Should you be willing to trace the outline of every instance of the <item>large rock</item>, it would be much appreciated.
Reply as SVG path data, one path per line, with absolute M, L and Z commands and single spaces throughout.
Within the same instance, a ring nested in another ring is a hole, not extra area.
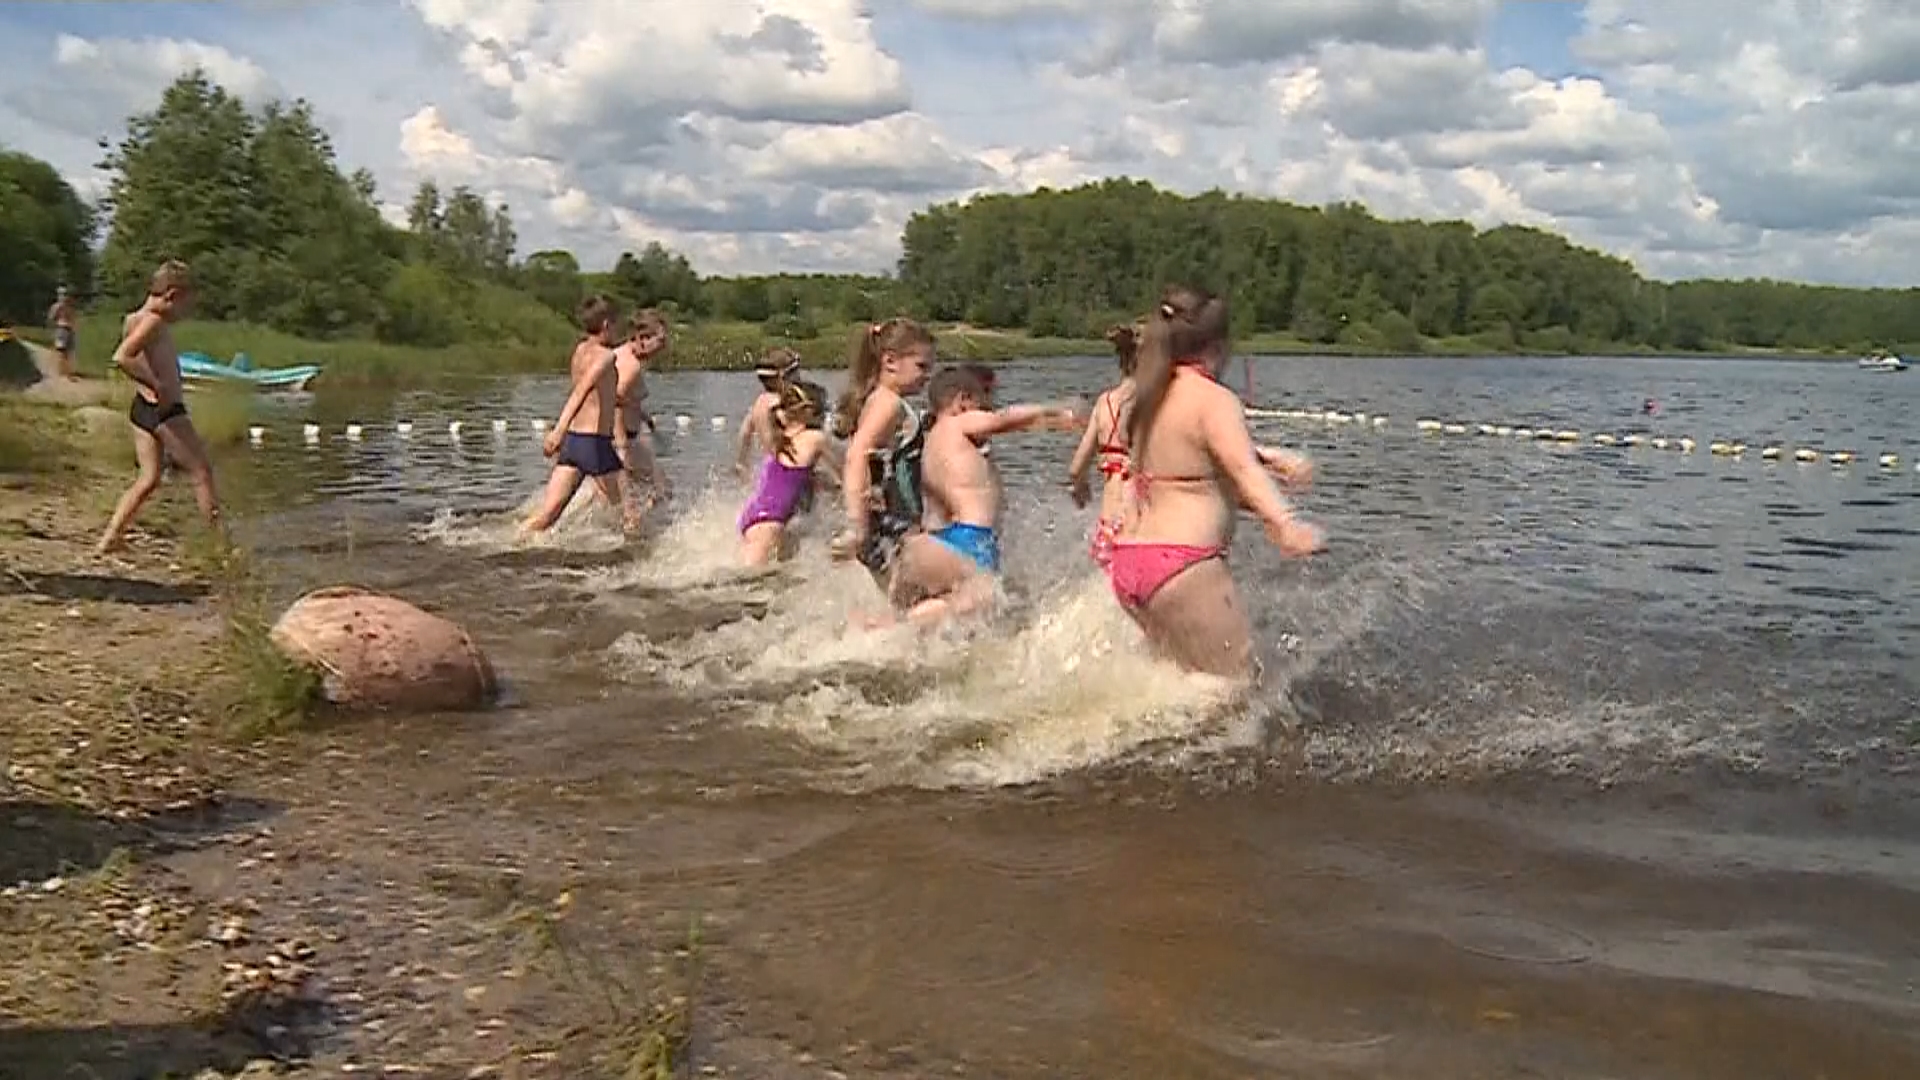
M 322 692 L 328 701 L 347 708 L 433 711 L 480 708 L 493 702 L 498 688 L 492 665 L 460 626 L 399 599 L 352 587 L 333 587 L 310 592 L 292 604 L 270 631 L 274 644 L 293 661 L 318 668 L 323 674 Z

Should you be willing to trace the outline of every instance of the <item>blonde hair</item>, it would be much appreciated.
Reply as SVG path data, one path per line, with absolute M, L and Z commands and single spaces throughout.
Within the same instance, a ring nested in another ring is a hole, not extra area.
M 668 327 L 665 319 L 656 308 L 638 308 L 630 315 L 630 327 L 632 334 L 637 335 L 645 333 L 665 333 Z
M 878 382 L 884 356 L 933 345 L 933 335 L 920 323 L 905 317 L 895 317 L 856 330 L 850 351 L 847 382 L 836 409 L 834 434 L 843 440 L 849 438 L 857 428 L 860 414 Z
M 175 290 L 184 291 L 189 290 L 192 284 L 190 268 L 187 263 L 177 259 L 166 259 L 150 276 L 148 292 L 148 296 L 160 296 Z
M 1188 286 L 1170 286 L 1148 318 L 1145 333 L 1135 355 L 1134 377 L 1136 390 L 1127 434 L 1135 463 L 1143 460 L 1148 434 L 1165 399 L 1176 364 L 1223 346 L 1228 339 L 1229 313 L 1227 300 Z

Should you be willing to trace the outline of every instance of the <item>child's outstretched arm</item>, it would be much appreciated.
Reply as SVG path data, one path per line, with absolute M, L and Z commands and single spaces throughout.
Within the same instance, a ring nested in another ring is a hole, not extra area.
M 1237 402 L 1231 407 L 1208 408 L 1203 416 L 1204 431 L 1208 449 L 1238 493 L 1241 504 L 1263 520 L 1269 538 L 1288 555 L 1306 555 L 1325 546 L 1318 529 L 1298 519 L 1258 455 Z
M 1006 433 L 1044 428 L 1050 430 L 1070 430 L 1081 423 L 1081 415 L 1072 404 L 1054 405 L 1022 405 L 1008 406 L 992 412 L 977 410 L 942 419 L 941 423 L 954 422 L 966 436 L 978 439 Z
M 1090 409 L 1081 440 L 1077 446 L 1069 465 L 1069 487 L 1076 506 L 1084 507 L 1092 499 L 1088 480 L 1088 472 L 1094 456 L 1097 443 L 1097 414 Z

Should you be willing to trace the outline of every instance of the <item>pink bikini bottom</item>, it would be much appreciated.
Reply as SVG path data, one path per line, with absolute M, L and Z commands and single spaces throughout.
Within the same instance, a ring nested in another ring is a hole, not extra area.
M 1225 548 L 1218 546 L 1202 546 L 1162 543 L 1113 541 L 1106 566 L 1111 585 L 1119 602 L 1129 609 L 1142 609 L 1162 587 L 1187 568 L 1211 558 L 1225 558 Z

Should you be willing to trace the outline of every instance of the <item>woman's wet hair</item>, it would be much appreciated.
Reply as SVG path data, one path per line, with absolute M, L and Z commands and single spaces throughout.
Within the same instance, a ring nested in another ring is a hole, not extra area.
M 858 426 L 860 415 L 880 376 L 884 355 L 933 346 L 934 338 L 930 331 L 918 322 L 905 317 L 896 317 L 856 329 L 851 345 L 846 386 L 835 410 L 834 435 L 842 439 L 849 439 Z
M 667 332 L 668 326 L 666 319 L 656 308 L 638 308 L 631 314 L 629 331 L 632 336 L 640 336 L 658 333 L 663 335 Z
M 1205 357 L 1228 344 L 1229 312 L 1227 300 L 1189 286 L 1170 286 L 1148 317 L 1145 331 L 1135 355 L 1134 379 L 1136 388 L 1128 430 L 1130 447 L 1136 460 L 1143 460 L 1148 434 L 1164 402 L 1176 365 Z

